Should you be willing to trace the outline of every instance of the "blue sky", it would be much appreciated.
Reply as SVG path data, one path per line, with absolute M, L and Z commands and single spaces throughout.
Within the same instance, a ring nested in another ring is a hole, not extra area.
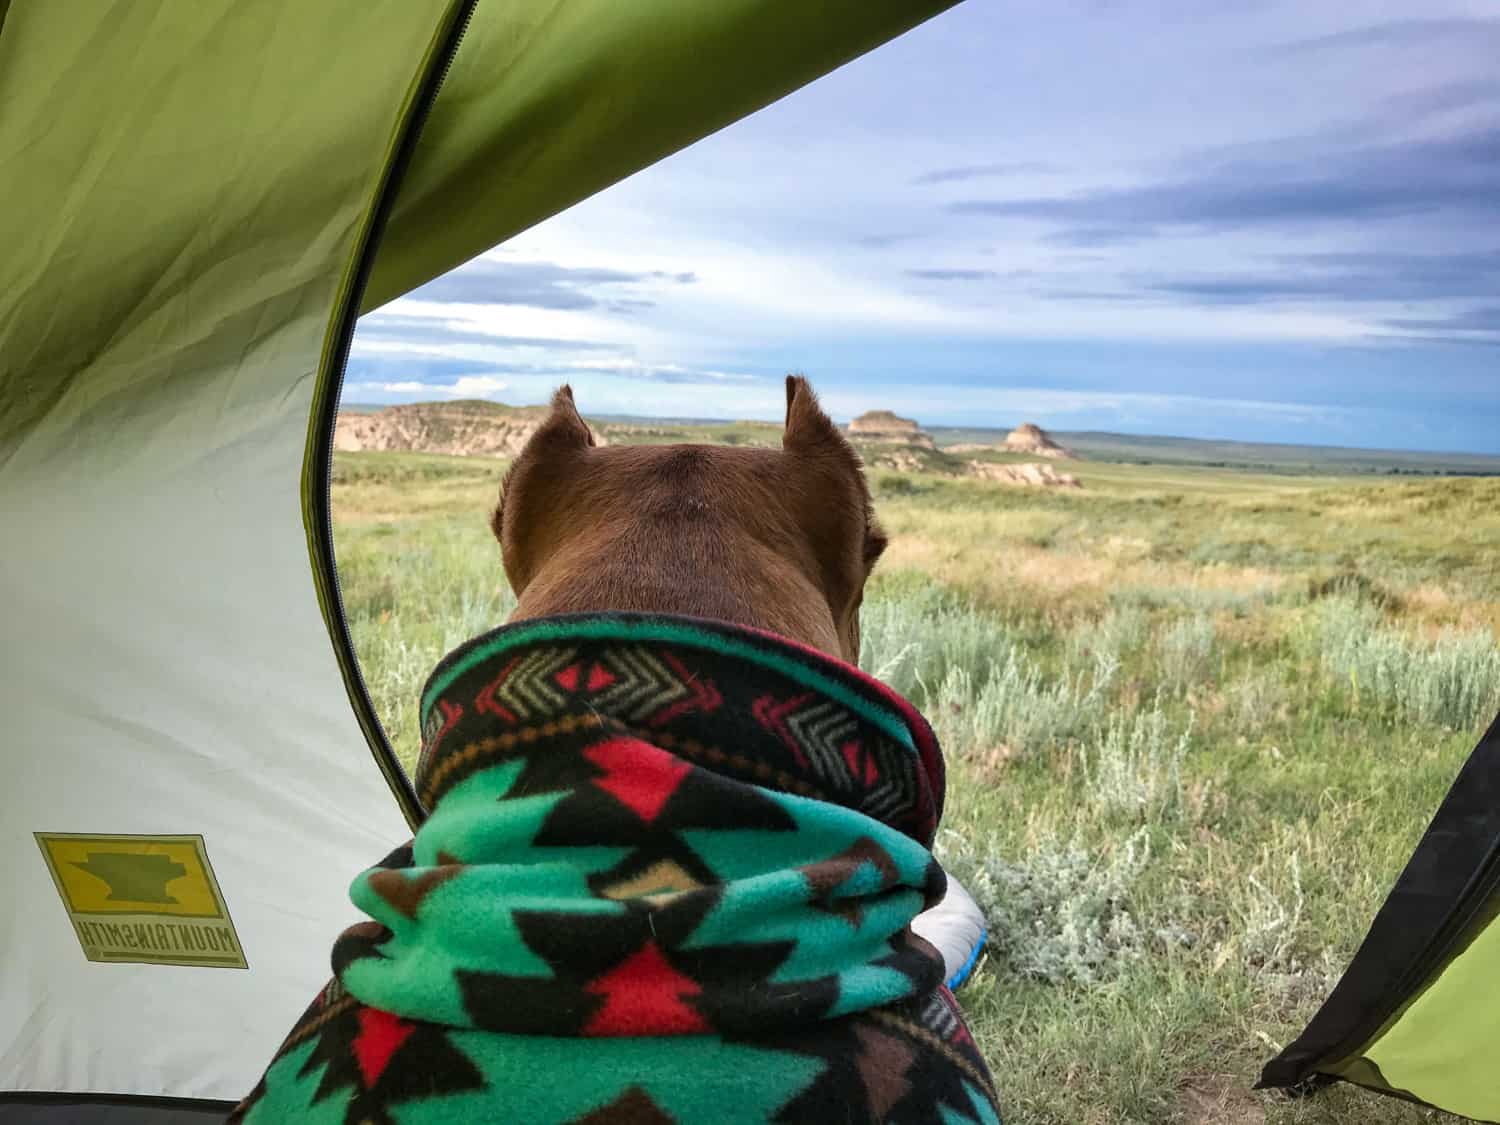
M 837 418 L 885 406 L 932 424 L 1016 425 L 1500 454 L 1500 12 L 1492 1 L 1323 4 L 1177 0 L 968 0 L 925 26 L 363 318 L 357 333 L 344 397 L 355 402 L 408 402 L 468 396 L 531 404 L 568 380 L 585 412 L 779 418 L 784 372 L 805 370 Z

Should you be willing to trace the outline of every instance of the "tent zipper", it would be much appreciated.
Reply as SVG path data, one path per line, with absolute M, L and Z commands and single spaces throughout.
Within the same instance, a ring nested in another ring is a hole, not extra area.
M 343 306 L 339 311 L 331 358 L 315 397 L 315 416 L 303 473 L 303 499 L 315 579 L 323 612 L 352 706 L 372 752 L 409 826 L 415 830 L 426 816 L 411 781 L 397 759 L 376 712 L 353 645 L 335 561 L 330 498 L 334 431 L 356 323 L 381 239 L 417 143 L 471 21 L 478 0 L 462 0 L 451 12 L 443 43 L 418 88 L 405 125 L 377 193 Z

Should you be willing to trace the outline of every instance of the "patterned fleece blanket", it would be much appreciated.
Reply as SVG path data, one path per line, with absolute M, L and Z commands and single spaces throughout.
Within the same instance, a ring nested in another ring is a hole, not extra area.
M 902 699 L 851 666 L 778 637 L 697 620 L 637 615 L 591 615 L 511 624 L 463 645 L 437 666 L 422 695 L 423 746 L 415 783 L 429 816 L 412 841 L 354 880 L 351 897 L 370 919 L 346 930 L 332 949 L 333 978 L 297 1023 L 231 1122 L 426 1125 L 482 1121 L 590 1125 L 768 1122 L 999 1123 L 991 1077 L 942 978 L 941 958 L 908 924 L 944 893 L 944 874 L 929 853 L 943 798 L 942 757 L 927 723 Z

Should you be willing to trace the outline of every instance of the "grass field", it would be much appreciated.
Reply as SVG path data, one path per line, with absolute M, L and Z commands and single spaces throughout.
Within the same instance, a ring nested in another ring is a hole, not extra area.
M 1319 1123 L 1356 1125 L 1452 1119 L 1343 1087 L 1295 1102 L 1248 1092 L 1262 1062 L 1300 1031 L 1342 969 L 1484 724 L 1500 706 L 1500 480 L 1260 475 L 1224 469 L 1082 462 L 1083 491 L 1030 491 L 972 480 L 875 471 L 871 481 L 893 544 L 866 599 L 864 664 L 921 705 L 945 740 L 951 777 L 941 855 L 983 903 L 992 922 L 988 956 L 961 996 L 997 1079 L 1009 1125 Z M 511 601 L 486 523 L 504 464 L 489 460 L 369 453 L 337 456 L 332 501 L 344 596 L 366 676 L 393 741 L 409 762 L 416 752 L 416 696 L 427 671 L 448 648 L 504 619 Z

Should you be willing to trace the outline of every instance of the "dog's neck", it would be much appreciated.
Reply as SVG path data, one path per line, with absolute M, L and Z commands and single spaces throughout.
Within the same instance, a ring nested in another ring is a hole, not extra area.
M 858 656 L 841 638 L 831 610 L 802 567 L 726 521 L 682 523 L 676 527 L 601 529 L 597 544 L 584 539 L 574 549 L 585 561 L 575 565 L 574 553 L 553 560 L 536 575 L 521 594 L 512 622 L 568 614 L 614 612 L 658 613 L 703 618 L 773 633 L 854 662 Z

